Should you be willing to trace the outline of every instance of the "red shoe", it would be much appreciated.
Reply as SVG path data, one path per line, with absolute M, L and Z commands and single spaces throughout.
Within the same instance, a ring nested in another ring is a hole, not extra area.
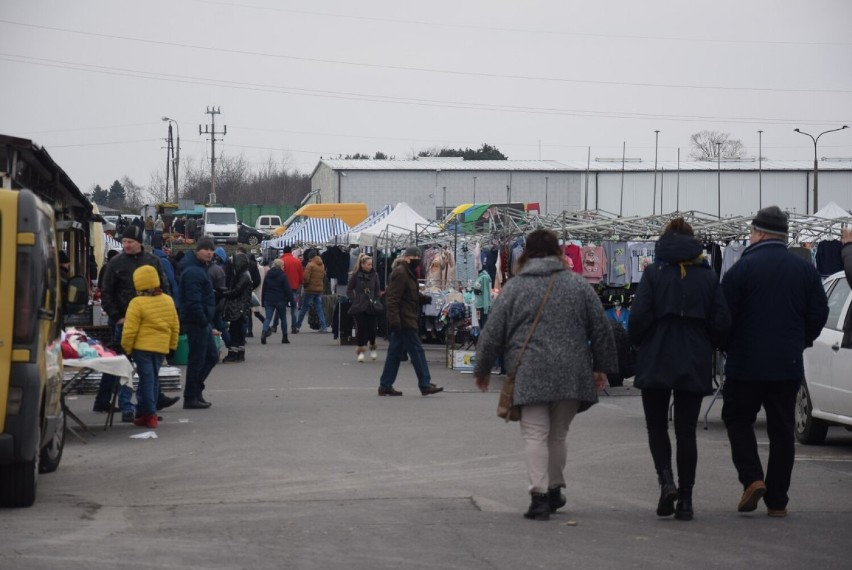
M 152 429 L 157 428 L 158 426 L 158 416 L 155 414 L 151 414 L 146 417 L 146 424 L 147 428 Z

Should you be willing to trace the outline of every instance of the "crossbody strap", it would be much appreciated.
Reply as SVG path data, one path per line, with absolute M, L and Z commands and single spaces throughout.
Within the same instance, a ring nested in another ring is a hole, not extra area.
M 550 277 L 546 291 L 538 308 L 535 318 L 516 360 L 514 375 L 516 375 L 520 365 L 522 357 L 534 331 L 538 323 L 552 288 L 553 283 L 557 274 L 558 273 L 553 273 Z

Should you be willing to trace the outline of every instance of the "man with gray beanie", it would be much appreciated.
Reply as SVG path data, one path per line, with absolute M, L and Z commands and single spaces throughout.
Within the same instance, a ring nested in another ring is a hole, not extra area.
M 726 376 L 722 417 L 727 429 L 733 461 L 744 490 L 738 505 L 738 512 L 754 511 L 762 497 L 771 517 L 784 517 L 787 513 L 788 495 L 795 455 L 794 435 L 796 398 L 804 376 L 803 353 L 820 334 L 828 315 L 827 300 L 820 277 L 813 265 L 789 252 L 786 246 L 788 216 L 775 205 L 760 210 L 751 225 L 751 245 L 744 251 L 740 260 L 725 274 L 722 286 L 731 313 L 732 321 L 727 347 Z M 754 424 L 761 407 L 765 410 L 769 449 L 769 458 L 765 475 L 758 452 Z
M 378 396 L 401 396 L 402 392 L 395 390 L 393 386 L 399 369 L 403 347 L 408 354 L 418 379 L 418 385 L 422 395 L 426 396 L 443 391 L 443 387 L 438 387 L 430 382 L 431 378 L 418 331 L 418 317 L 421 305 L 431 303 L 431 297 L 420 294 L 416 274 L 422 256 L 418 247 L 409 247 L 404 252 L 403 256 L 395 261 L 385 294 L 385 300 L 389 331 L 389 345 L 378 391 Z

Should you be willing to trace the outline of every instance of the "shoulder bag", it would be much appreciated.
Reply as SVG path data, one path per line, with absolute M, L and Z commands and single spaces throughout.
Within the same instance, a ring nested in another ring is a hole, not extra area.
M 513 421 L 519 421 L 521 418 L 521 406 L 517 406 L 513 404 L 515 377 L 519 368 L 523 354 L 539 321 L 544 308 L 552 288 L 553 282 L 557 274 L 553 273 L 549 281 L 547 289 L 538 308 L 534 321 L 515 362 L 514 372 L 505 379 L 498 399 L 497 416 L 506 420 L 506 422 Z

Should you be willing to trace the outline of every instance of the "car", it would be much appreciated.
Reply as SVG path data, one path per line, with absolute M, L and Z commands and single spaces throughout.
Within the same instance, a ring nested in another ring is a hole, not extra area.
M 852 291 L 843 271 L 839 272 L 825 279 L 824 284 L 828 299 L 829 312 L 828 319 L 820 335 L 813 344 L 804 354 L 805 378 L 798 393 L 795 414 L 795 434 L 798 441 L 804 444 L 821 444 L 825 439 L 830 426 L 842 426 L 852 432 L 852 338 L 852 334 L 844 334 L 844 328 L 849 328 L 848 318 L 852 301 Z
M 238 234 L 238 242 L 250 245 L 258 245 L 262 241 L 270 239 L 270 234 L 258 230 L 239 221 Z
M 282 225 L 281 217 L 277 215 L 263 214 L 256 219 L 254 227 L 260 231 L 271 232 L 281 225 Z

